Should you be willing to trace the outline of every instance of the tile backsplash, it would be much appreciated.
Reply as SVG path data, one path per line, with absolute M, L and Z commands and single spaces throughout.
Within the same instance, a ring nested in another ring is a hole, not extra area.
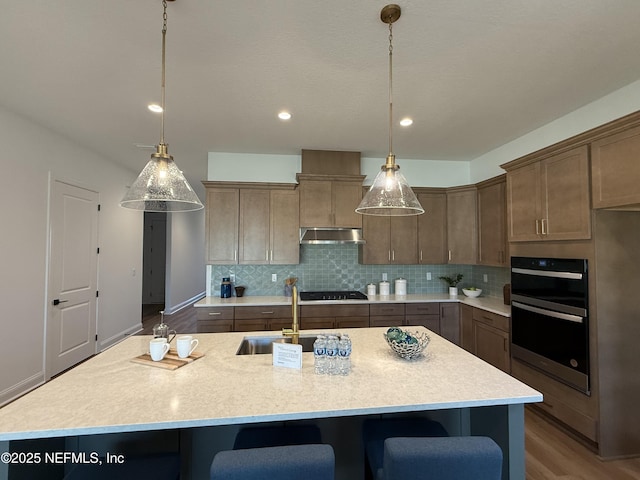
M 438 277 L 462 273 L 464 277 L 459 287 L 475 286 L 483 290 L 483 296 L 502 297 L 503 285 L 509 282 L 509 268 L 504 268 L 473 265 L 362 265 L 358 263 L 358 245 L 300 245 L 300 263 L 296 265 L 210 265 L 210 291 L 212 296 L 219 296 L 221 279 L 235 274 L 235 285 L 242 285 L 246 287 L 245 295 L 283 295 L 285 277 L 298 277 L 297 285 L 300 290 L 357 290 L 365 292 L 367 283 L 379 284 L 385 272 L 393 292 L 395 278 L 405 278 L 407 282 L 407 293 L 445 293 L 448 289 L 447 284 Z M 272 281 L 272 274 L 277 275 L 277 281 Z M 431 280 L 427 279 L 427 273 L 431 273 Z

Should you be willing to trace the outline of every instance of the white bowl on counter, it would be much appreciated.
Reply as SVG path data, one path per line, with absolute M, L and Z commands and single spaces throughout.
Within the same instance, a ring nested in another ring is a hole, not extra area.
M 472 290 L 463 288 L 463 293 L 468 297 L 474 298 L 479 297 L 482 292 L 482 289 L 478 289 Z

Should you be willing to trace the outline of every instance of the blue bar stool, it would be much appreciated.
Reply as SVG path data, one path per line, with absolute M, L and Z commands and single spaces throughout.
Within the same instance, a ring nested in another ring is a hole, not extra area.
M 315 425 L 292 425 L 286 424 L 282 426 L 248 427 L 242 428 L 236 436 L 233 448 L 234 450 L 252 448 L 269 447 L 291 445 L 318 444 L 322 444 L 320 429 Z
M 400 418 L 392 418 L 368 419 L 364 421 L 362 430 L 363 436 L 363 443 L 365 450 L 365 480 L 371 480 L 378 477 L 378 471 L 382 469 L 384 456 L 384 443 L 386 439 L 393 437 L 447 437 L 448 433 L 440 423 L 427 418 L 415 417 L 404 417 Z
M 503 455 L 500 448 L 490 437 L 474 436 L 461 436 L 459 437 L 433 437 L 415 438 L 399 437 L 386 439 L 384 446 L 384 463 L 381 480 L 501 480 Z
M 335 480 L 335 458 L 333 448 L 329 445 L 316 445 L 294 445 L 223 451 L 216 453 L 210 468 L 210 480 L 298 480 Z

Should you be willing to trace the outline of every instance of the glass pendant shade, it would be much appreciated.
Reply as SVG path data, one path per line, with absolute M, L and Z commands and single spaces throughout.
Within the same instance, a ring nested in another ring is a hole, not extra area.
M 159 152 L 155 153 L 130 188 L 119 204 L 123 207 L 151 212 L 165 212 L 192 211 L 202 209 L 202 204 L 182 173 L 178 168 L 170 155 L 162 152 L 164 145 L 158 145 Z
M 424 210 L 409 185 L 403 174 L 399 172 L 399 167 L 394 164 L 393 168 L 389 168 L 388 163 L 381 168 L 370 188 L 355 211 L 359 214 L 385 216 L 407 216 L 424 214 Z

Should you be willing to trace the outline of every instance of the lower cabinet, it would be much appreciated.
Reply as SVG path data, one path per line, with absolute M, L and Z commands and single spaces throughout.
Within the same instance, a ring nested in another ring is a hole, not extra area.
M 510 333 L 509 318 L 461 303 L 460 307 L 460 328 L 461 346 L 466 350 L 507 373 L 511 373 L 510 344 Z
M 353 328 L 361 328 L 369 326 L 369 304 L 363 305 L 358 305 L 349 304 L 345 305 L 306 305 L 300 306 L 300 329 L 330 329 Z
M 374 327 L 384 327 L 401 326 L 405 324 L 405 304 L 389 303 L 391 304 L 370 304 L 370 311 L 369 326 Z
M 200 333 L 212 333 L 231 332 L 234 328 L 233 324 L 234 318 L 234 307 L 198 307 L 196 310 L 197 332 Z
M 409 303 L 406 307 L 406 318 L 405 325 L 421 325 L 437 334 L 458 345 L 460 344 L 460 331 L 459 308 L 457 302 L 445 302 L 441 303 Z
M 290 306 L 252 306 L 248 307 L 235 307 L 234 327 L 234 331 L 259 331 L 264 330 L 268 331 L 275 330 L 280 330 L 283 328 L 291 328 L 292 322 L 292 312 Z

